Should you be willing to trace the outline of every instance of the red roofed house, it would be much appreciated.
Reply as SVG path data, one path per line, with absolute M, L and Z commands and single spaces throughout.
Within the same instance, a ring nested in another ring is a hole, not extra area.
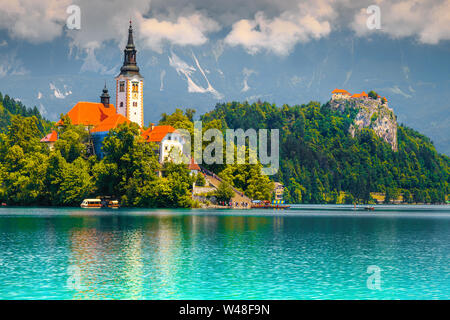
M 191 175 L 195 175 L 202 171 L 200 167 L 195 161 L 193 157 L 192 156 L 188 167 L 191 172 Z
M 332 98 L 333 100 L 338 99 L 347 99 L 351 97 L 351 94 L 347 91 L 343 89 L 336 89 L 332 91 Z
M 85 102 L 78 102 L 67 114 L 71 121 L 72 125 L 84 125 L 90 128 L 94 127 L 98 125 L 103 121 L 109 117 L 116 114 L 116 110 L 112 104 L 106 106 L 101 103 Z M 57 122 L 57 126 L 58 125 L 62 124 L 61 120 Z
M 90 131 L 91 133 L 102 132 L 108 132 L 113 129 L 117 127 L 120 124 L 124 123 L 128 123 L 132 122 L 125 117 L 120 114 L 115 114 L 111 116 L 110 116 L 101 122 L 91 130 Z
M 140 135 L 147 141 L 156 143 L 159 147 L 159 160 L 161 163 L 165 161 L 170 161 L 174 160 L 174 155 L 182 155 L 183 151 L 184 140 L 181 135 L 176 129 L 169 125 L 155 126 L 152 123 L 150 127 Z M 176 154 L 172 153 L 176 151 Z
M 58 140 L 57 139 L 58 136 L 56 131 L 54 129 L 52 132 L 48 134 L 43 138 L 39 141 L 45 143 L 46 143 L 50 149 L 51 151 L 54 147 L 54 143 Z
M 367 92 L 366 94 L 363 90 L 363 92 L 359 94 L 354 94 L 350 97 L 353 98 L 368 98 Z
M 119 74 L 116 78 L 116 107 L 110 103 L 110 97 L 105 84 L 99 103 L 89 102 L 78 102 L 67 114 L 73 125 L 83 125 L 90 133 L 94 147 L 95 154 L 100 158 L 103 158 L 102 147 L 104 138 L 108 135 L 109 131 L 124 123 L 136 122 L 141 128 L 143 125 L 143 77 L 140 75 L 136 60 L 136 55 L 137 51 L 134 44 L 133 35 L 133 30 L 130 22 L 127 45 L 124 51 L 124 61 Z M 170 153 L 176 150 L 183 151 L 183 147 L 184 141 L 179 132 L 170 126 L 152 126 L 148 130 L 143 131 L 142 135 L 146 141 L 158 143 L 159 147 L 160 162 L 173 159 L 174 154 Z M 58 137 L 57 132 L 55 130 L 41 140 L 52 148 Z M 61 119 L 56 125 L 62 125 Z

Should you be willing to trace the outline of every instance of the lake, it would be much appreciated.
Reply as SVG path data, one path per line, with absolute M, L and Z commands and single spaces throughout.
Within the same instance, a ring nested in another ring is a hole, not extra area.
M 0 208 L 0 299 L 450 299 L 450 206 L 377 206 L 374 212 L 356 211 L 350 206 L 325 205 L 293 206 L 287 211 L 265 210 L 200 210 L 124 209 L 112 210 L 67 208 Z

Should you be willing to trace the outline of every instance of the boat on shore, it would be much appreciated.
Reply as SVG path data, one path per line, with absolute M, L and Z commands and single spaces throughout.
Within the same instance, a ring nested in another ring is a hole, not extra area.
M 119 208 L 120 206 L 118 201 L 117 200 L 113 200 L 109 198 L 98 198 L 94 199 L 84 199 L 80 206 L 82 208 Z
M 289 209 L 290 207 L 290 205 L 286 205 L 283 203 L 277 203 L 275 202 L 271 203 L 270 201 L 266 200 L 262 201 L 260 200 L 253 200 L 251 205 L 251 209 Z

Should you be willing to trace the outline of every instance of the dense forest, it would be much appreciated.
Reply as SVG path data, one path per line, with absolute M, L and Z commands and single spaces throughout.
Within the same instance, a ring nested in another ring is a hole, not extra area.
M 241 128 L 245 130 L 249 128 L 280 129 L 280 171 L 270 179 L 282 182 L 285 186 L 285 200 L 290 203 L 332 203 L 343 202 L 348 203 L 359 202 L 366 203 L 372 201 L 371 192 L 384 193 L 386 202 L 402 193 L 405 203 L 444 203 L 449 190 L 449 174 L 450 160 L 448 156 L 438 154 L 430 139 L 411 129 L 402 125 L 398 126 L 398 152 L 393 151 L 390 145 L 381 139 L 370 129 L 361 129 L 354 138 L 348 133 L 348 129 L 358 111 L 350 108 L 340 112 L 315 102 L 304 105 L 278 107 L 272 104 L 259 102 L 253 104 L 234 102 L 216 105 L 215 109 L 201 117 L 204 123 L 216 122 L 223 128 Z
M 124 124 L 111 131 L 105 140 L 103 149 L 106 155 L 101 161 L 87 152 L 88 133 L 84 127 L 72 125 L 68 117 L 64 117 L 64 125 L 57 128 L 58 138 L 52 151 L 40 141 L 42 134 L 38 128 L 38 121 L 35 116 L 29 117 L 13 115 L 6 134 L 0 134 L 0 201 L 10 205 L 79 206 L 84 198 L 100 196 L 113 196 L 118 198 L 123 206 L 150 207 L 190 207 L 194 204 L 191 199 L 191 192 L 193 180 L 187 167 L 182 164 L 165 163 L 162 167 L 151 143 L 143 143 L 137 124 Z M 163 172 L 162 178 L 158 174 L 159 170 Z
M 28 108 L 23 105 L 20 101 L 16 101 L 7 95 L 3 96 L 0 91 L 0 132 L 5 133 L 10 125 L 12 116 L 19 115 L 25 117 L 36 117 L 37 122 L 37 126 L 39 130 L 42 134 L 49 132 L 52 126 L 51 122 L 43 118 L 36 106 L 32 108 Z
M 373 201 L 371 193 L 384 193 L 387 202 L 402 193 L 405 203 L 444 203 L 449 191 L 449 170 L 450 160 L 447 156 L 438 154 L 429 138 L 403 125 L 398 128 L 398 152 L 393 151 L 390 145 L 381 139 L 370 129 L 361 129 L 353 139 L 347 131 L 358 111 L 350 108 L 340 112 L 315 102 L 304 105 L 278 107 L 272 104 L 259 102 L 253 104 L 234 102 L 216 105 L 214 110 L 201 116 L 204 131 L 210 128 L 216 128 L 224 132 L 227 128 L 280 129 L 280 169 L 276 175 L 266 176 L 261 174 L 261 164 L 203 164 L 206 168 L 221 176 L 227 183 L 244 192 L 253 199 L 271 199 L 274 180 L 285 184 L 285 201 L 291 203 L 367 203 Z M 110 131 L 104 142 L 103 149 L 105 156 L 102 160 L 89 154 L 86 147 L 89 141 L 88 132 L 82 127 L 72 125 L 67 117 L 63 121 L 64 125 L 57 128 L 58 140 L 52 150 L 39 141 L 51 127 L 51 123 L 41 117 L 37 109 L 29 109 L 5 95 L 0 104 L 0 201 L 13 205 L 37 205 L 78 206 L 84 198 L 102 195 L 111 195 L 117 197 L 123 206 L 144 207 L 189 207 L 196 205 L 191 198 L 193 182 L 204 180 L 191 175 L 186 165 L 170 163 L 159 164 L 154 145 L 142 141 L 137 125 L 122 125 Z M 173 114 L 162 114 L 159 124 L 186 129 L 193 134 L 195 110 L 189 109 L 184 111 L 177 109 Z M 229 190 L 224 183 L 221 193 L 226 195 Z

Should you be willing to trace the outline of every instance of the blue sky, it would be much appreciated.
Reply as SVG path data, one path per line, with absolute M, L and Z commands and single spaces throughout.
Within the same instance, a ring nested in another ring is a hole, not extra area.
M 0 5 L 0 91 L 20 100 L 28 106 L 37 106 L 47 118 L 55 120 L 79 101 L 98 101 L 105 80 L 114 99 L 114 79 L 121 66 L 129 19 L 133 19 L 139 66 L 145 79 L 144 108 L 146 124 L 158 121 L 162 112 L 171 112 L 177 107 L 197 109 L 199 114 L 212 109 L 216 103 L 235 100 L 251 102 L 260 99 L 279 104 L 301 104 L 314 100 L 326 103 L 333 88 L 343 88 L 353 93 L 374 90 L 387 98 L 399 121 L 431 137 L 440 152 L 450 154 L 450 40 L 450 0 L 353 1 L 343 0 L 294 1 L 288 0 L 271 1 L 263 0 L 249 2 L 241 0 L 215 1 L 198 0 L 124 1 L 14 0 Z M 69 15 L 66 11 L 70 5 L 78 5 L 81 11 L 81 30 L 68 30 L 66 22 Z M 371 15 L 365 10 L 375 3 L 380 9 L 381 29 L 370 30 L 365 23 Z

